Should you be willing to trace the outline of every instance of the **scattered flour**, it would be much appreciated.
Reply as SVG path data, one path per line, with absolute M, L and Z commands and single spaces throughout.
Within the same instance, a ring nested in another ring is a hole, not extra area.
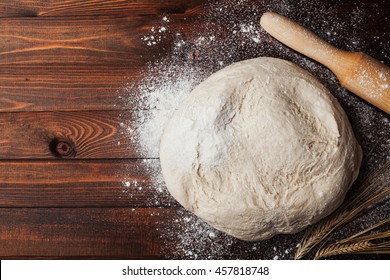
M 142 44 L 158 57 L 160 45 L 171 45 L 169 54 L 150 63 L 143 79 L 138 85 L 128 85 L 128 93 L 137 92 L 137 98 L 129 100 L 136 109 L 136 125 L 121 124 L 126 130 L 132 142 L 138 144 L 139 158 L 145 158 L 142 164 L 153 184 L 154 196 L 146 204 L 152 206 L 177 206 L 169 196 L 164 184 L 160 169 L 155 160 L 159 157 L 159 143 L 165 124 L 182 100 L 208 75 L 236 61 L 262 56 L 273 56 L 292 61 L 315 75 L 336 97 L 348 113 L 358 140 L 362 145 L 365 156 L 363 175 L 371 172 L 383 163 L 383 154 L 390 160 L 390 142 L 388 135 L 390 127 L 389 117 L 363 102 L 340 87 L 335 76 L 324 67 L 296 53 L 270 37 L 260 28 L 259 19 L 265 11 L 273 11 L 289 17 L 307 27 L 331 43 L 346 50 L 361 50 L 371 53 L 367 42 L 359 36 L 361 28 L 368 25 L 370 17 L 365 14 L 358 4 L 349 11 L 349 20 L 341 20 L 335 12 L 335 5 L 317 0 L 290 0 L 272 1 L 226 0 L 208 4 L 201 18 L 193 20 L 197 30 L 194 34 L 185 34 L 182 28 L 174 24 L 168 15 L 162 16 L 159 24 L 148 30 L 142 38 Z M 164 252 L 167 258 L 209 259 L 238 258 L 244 259 L 256 252 L 259 258 L 272 259 L 291 259 L 301 238 L 301 234 L 282 236 L 256 243 L 242 242 L 213 229 L 207 224 L 182 208 L 178 208 L 176 219 L 166 226 L 160 224 L 158 229 L 165 244 Z M 142 187 L 143 182 L 124 177 L 121 190 L 130 197 L 147 189 Z M 390 52 L 383 51 L 375 57 L 389 64 Z M 371 131 L 380 126 L 383 130 L 382 138 L 372 137 Z M 385 50 L 390 49 L 390 43 L 383 43 L 379 37 L 374 39 Z M 380 13 L 380 9 L 373 7 L 376 13 Z
M 189 93 L 190 93 L 198 81 L 195 77 L 188 76 L 188 73 L 183 73 L 173 81 L 169 81 L 169 77 L 160 77 L 141 85 L 139 89 L 144 98 L 142 102 L 145 107 L 149 109 L 148 111 L 142 111 L 140 117 L 141 122 L 139 127 L 136 128 L 136 141 L 143 144 L 140 145 L 140 152 L 142 156 L 158 158 L 160 140 L 165 124 L 171 117 L 174 111 L 178 106 L 183 98 Z M 166 74 L 176 70 L 170 68 Z

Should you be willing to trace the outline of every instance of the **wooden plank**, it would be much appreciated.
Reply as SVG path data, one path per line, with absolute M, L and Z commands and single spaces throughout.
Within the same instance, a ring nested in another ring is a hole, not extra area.
M 182 13 L 195 5 L 206 3 L 206 0 L 167 0 L 163 1 L 149 0 L 140 1 L 134 0 L 100 0 L 96 1 L 84 0 L 73 0 L 69 1 L 55 0 L 19 0 L 15 1 L 2 1 L 0 4 L 0 17 L 53 17 L 76 16 L 95 16 L 104 15 L 127 16 L 132 14 L 145 15 L 152 15 L 164 13 Z
M 79 111 L 77 112 L 34 112 L 0 113 L 0 159 L 40 159 L 61 157 L 66 158 L 76 158 L 80 159 L 87 158 L 138 158 L 142 156 L 137 151 L 137 144 L 133 138 L 138 125 L 135 121 L 134 112 L 123 111 Z M 71 150 L 65 151 L 61 150 L 61 146 L 57 146 L 59 142 L 63 142 Z
M 142 38 L 150 33 L 151 26 L 159 26 L 161 20 L 154 17 L 134 17 L 123 18 L 97 17 L 67 18 L 33 18 L 1 19 L 0 44 L 0 112 L 15 111 L 54 111 L 97 110 L 119 110 L 132 108 L 128 103 L 117 103 L 119 97 L 123 92 L 127 93 L 127 85 L 131 85 L 135 88 L 144 75 L 147 61 L 152 61 L 168 52 L 167 42 L 172 42 L 174 34 L 170 33 L 166 35 L 166 42 L 153 47 L 147 47 L 145 42 Z M 138 92 L 131 92 L 128 97 L 132 98 Z M 190 25 L 190 19 L 185 26 Z
M 209 3 L 207 0 L 169 0 L 163 1 L 159 0 L 146 0 L 142 1 L 136 0 L 100 0 L 96 1 L 82 0 L 72 0 L 68 1 L 56 0 L 16 0 L 14 1 L 2 1 L 0 4 L 0 17 L 53 17 L 103 15 L 121 16 L 136 15 L 148 15 L 182 13 L 197 6 Z M 355 0 L 347 0 L 341 1 L 329 0 L 322 3 L 329 6 L 332 5 L 334 13 L 343 14 L 347 14 L 357 6 L 370 12 L 370 14 L 374 14 L 378 8 L 375 1 L 369 0 L 359 1 L 357 4 Z M 284 8 L 283 4 L 275 5 L 270 1 L 258 1 L 253 3 L 248 2 L 248 5 L 258 5 L 260 9 L 266 9 L 272 7 L 276 9 L 290 8 L 291 12 L 298 11 L 303 13 L 308 12 L 300 7 L 308 4 L 304 2 L 293 5 L 286 3 Z M 382 1 L 380 7 L 381 11 L 390 9 L 390 3 L 387 1 Z M 227 1 L 225 5 L 235 5 L 234 1 L 228 3 Z
M 24 208 L 18 209 L 0 208 L 0 215 L 1 226 L 0 231 L 0 257 L 56 257 L 60 258 L 71 257 L 80 258 L 84 257 L 105 258 L 162 258 L 161 243 L 158 227 L 169 222 L 176 213 L 175 209 L 138 208 L 134 210 L 130 208 Z
M 197 30 L 192 27 L 198 24 L 205 12 L 205 6 L 198 6 L 181 14 L 169 14 L 171 21 L 163 39 L 157 45 L 148 47 L 142 37 L 150 35 L 151 26 L 161 26 L 161 16 L 135 16 L 117 18 L 108 16 L 96 17 L 90 16 L 80 17 L 14 18 L 0 19 L 0 82 L 0 111 L 42 111 L 111 110 L 132 109 L 131 104 L 118 102 L 118 97 L 124 93 L 127 84 L 136 86 L 144 75 L 147 63 L 163 57 L 170 52 L 178 30 L 190 42 Z M 373 27 L 365 26 L 361 36 L 371 42 L 374 34 L 380 34 L 380 40 L 385 42 L 390 36 L 389 32 L 383 33 L 379 27 L 383 28 L 382 19 L 378 18 Z M 214 27 L 222 37 L 228 37 L 229 25 L 221 26 L 224 15 L 209 17 L 207 21 L 216 23 Z M 236 60 L 247 58 L 247 53 L 245 51 L 236 54 Z M 378 46 L 368 46 L 373 54 L 382 52 Z M 133 98 L 138 92 L 130 91 L 127 98 Z M 259 46 L 259 54 L 272 56 L 276 54 L 261 52 Z M 204 48 L 202 52 L 209 53 L 210 49 Z M 185 52 L 177 57 L 186 57 Z
M 193 33 L 190 26 L 196 19 L 196 14 L 191 16 L 186 15 L 186 22 L 182 22 L 183 15 L 176 16 L 175 22 L 169 32 L 164 33 L 164 40 L 155 46 L 147 46 L 143 38 L 151 33 L 151 27 L 161 25 L 161 19 L 154 17 L 142 17 L 112 18 L 108 17 L 56 18 L 30 18 L 0 19 L 0 40 L 0 108 L 0 112 L 21 111 L 66 111 L 89 110 L 114 110 L 133 109 L 130 102 L 120 102 L 119 97 L 125 94 L 128 99 L 134 98 L 138 93 L 135 89 L 144 76 L 147 68 L 146 64 L 167 54 L 176 35 L 176 30 L 187 30 L 188 34 Z M 133 90 L 128 90 L 130 84 Z
M 116 207 L 120 206 L 133 207 L 170 207 L 178 205 L 168 192 L 160 177 L 161 173 L 158 160 L 102 160 L 84 161 L 79 160 L 75 161 L 0 161 L 0 207 Z
M 148 22 L 148 17 L 133 17 L 117 19 L 90 18 L 52 19 L 40 20 L 35 18 L 27 19 L 0 19 L 0 37 L 3 43 L 0 43 L 0 111 L 29 110 L 74 110 L 78 108 L 86 110 L 105 109 L 115 109 L 115 102 L 118 96 L 117 90 L 124 87 L 129 77 L 139 80 L 139 72 L 145 64 L 145 51 L 142 45 L 142 30 Z
M 285 258 L 292 257 L 296 249 L 296 244 L 300 242 L 303 232 L 299 234 L 280 235 L 268 240 L 256 242 L 245 242 L 228 236 L 207 226 L 197 218 L 180 208 L 103 208 L 20 208 L 16 209 L 0 208 L 0 259 L 27 258 L 85 258 L 130 259 L 142 258 L 209 259 L 273 259 L 276 255 Z M 344 259 L 388 259 L 389 255 L 349 255 L 340 257 Z M 344 234 L 351 234 L 351 228 L 346 228 Z M 367 224 L 371 224 L 372 220 L 367 217 Z M 210 236 L 210 231 L 214 232 L 215 236 Z

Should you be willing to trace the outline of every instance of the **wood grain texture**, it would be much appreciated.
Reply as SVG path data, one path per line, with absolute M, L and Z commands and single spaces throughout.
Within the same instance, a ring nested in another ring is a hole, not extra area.
M 149 0 L 145 1 L 133 0 L 72 0 L 68 1 L 54 0 L 22 0 L 18 1 L 2 1 L 0 4 L 0 17 L 53 17 L 76 16 L 83 16 L 94 15 L 92 16 L 107 15 L 123 16 L 134 15 L 150 15 L 168 13 L 182 13 L 192 7 L 205 2 L 204 0 L 173 0 L 163 1 Z
M 107 19 L 86 18 L 80 19 L 51 19 L 45 20 L 33 19 L 0 19 L 1 30 L 0 35 L 0 111 L 30 110 L 62 110 L 115 109 L 115 102 L 118 95 L 117 90 L 124 87 L 128 78 L 139 79 L 140 75 L 139 71 L 145 63 L 145 52 L 142 47 L 142 30 L 148 18 L 135 18 Z
M 340 21 L 323 20 L 309 8 L 303 7 L 306 1 L 284 1 L 285 5 L 276 5 L 274 1 L 245 1 L 241 4 L 252 8 L 238 12 L 235 1 L 181 0 L 156 1 L 108 0 L 19 0 L 0 2 L 0 258 L 163 258 L 168 257 L 189 258 L 183 250 L 183 236 L 173 234 L 169 240 L 160 234 L 167 229 L 174 233 L 187 234 L 188 250 L 194 248 L 200 251 L 200 258 L 262 259 L 284 254 L 286 248 L 294 248 L 299 239 L 298 235 L 281 236 L 256 244 L 235 240 L 227 245 L 228 236 L 218 233 L 220 240 L 208 240 L 207 231 L 199 232 L 197 223 L 181 227 L 176 224 L 183 216 L 177 216 L 182 209 L 168 192 L 161 179 L 161 172 L 158 159 L 146 159 L 157 155 L 141 155 L 131 137 L 139 126 L 135 121 L 138 110 L 151 108 L 139 108 L 137 86 L 147 73 L 148 65 L 170 55 L 178 32 L 189 44 L 175 53 L 177 59 L 196 65 L 197 61 L 189 59 L 194 52 L 194 45 L 199 35 L 199 23 L 205 23 L 216 32 L 219 46 L 231 35 L 232 30 L 240 30 L 240 21 L 254 16 L 254 5 L 258 16 L 272 7 L 282 14 L 288 9 L 288 14 L 313 27 L 323 35 L 335 24 L 345 24 L 342 33 L 327 36 L 340 48 L 347 46 L 343 38 L 349 38 L 349 21 L 354 13 L 369 16 L 355 34 L 369 54 L 389 64 L 388 52 L 382 49 L 390 39 L 390 22 L 383 17 L 390 14 L 390 1 L 330 0 L 319 2 L 330 13 L 337 15 Z M 249 55 L 244 48 L 238 48 L 229 62 L 245 59 L 257 54 L 282 57 L 282 50 L 264 34 L 264 43 L 253 47 L 253 52 Z M 217 48 L 211 44 L 203 48 L 195 48 L 203 65 L 211 65 L 219 59 L 208 55 Z M 148 46 L 145 37 L 153 34 L 152 27 L 168 27 L 156 45 Z M 371 112 L 366 116 L 372 123 L 373 139 L 383 132 L 375 133 L 374 124 L 384 117 Z M 228 9 L 210 14 L 207 9 L 216 3 L 228 3 Z M 265 53 L 260 46 L 265 44 L 271 46 Z M 164 16 L 169 17 L 169 24 L 163 21 Z M 369 140 L 364 148 L 371 150 Z M 187 221 L 190 214 L 183 212 Z M 171 241 L 172 247 L 163 247 Z M 252 40 L 249 36 L 242 44 Z M 282 251 L 274 252 L 275 246 Z M 318 3 L 309 1 L 312 6 Z
M 89 110 L 114 110 L 133 109 L 130 103 L 117 102 L 119 97 L 130 84 L 135 88 L 145 75 L 147 64 L 163 57 L 170 51 L 178 31 L 190 42 L 197 30 L 193 28 L 202 18 L 207 8 L 206 1 L 189 1 L 187 6 L 182 1 L 177 3 L 180 13 L 169 14 L 170 21 L 168 30 L 157 46 L 148 47 L 143 38 L 149 35 L 152 27 L 162 26 L 161 15 L 143 15 L 129 14 L 124 17 L 111 16 L 108 12 L 101 16 L 34 17 L 8 18 L 0 19 L 1 30 L 0 37 L 0 112 L 19 111 L 66 111 Z M 390 39 L 389 24 L 372 21 L 373 26 L 364 26 L 365 30 L 371 30 L 361 34 L 362 39 L 368 42 L 375 36 L 380 35 L 380 40 L 385 41 Z M 229 36 L 228 31 L 221 23 L 224 19 L 220 16 L 206 18 L 211 23 L 215 24 L 215 30 L 226 30 L 226 36 Z M 344 8 L 342 4 L 335 7 L 335 14 L 353 10 L 353 2 L 348 2 Z M 97 2 L 90 5 L 83 1 L 70 2 L 73 7 L 80 5 L 80 11 L 93 7 Z M 372 43 L 370 54 L 374 55 L 382 51 Z M 266 8 L 263 2 L 258 2 L 259 13 Z M 246 54 L 237 53 L 235 60 L 244 59 Z M 360 4 L 366 9 L 370 9 L 372 5 L 367 2 Z M 130 99 L 137 95 L 136 90 L 127 94 Z M 207 57 L 208 48 L 201 50 L 203 56 Z M 182 49 L 184 53 L 177 56 L 186 57 L 186 50 Z M 390 5 L 384 5 L 383 9 L 390 9 Z M 30 5 L 35 1 L 27 1 Z M 163 5 L 159 2 L 155 6 Z
M 160 171 L 159 160 L 105 160 L 83 161 L 78 160 L 74 161 L 0 161 L 0 207 L 130 207 L 170 207 L 178 205 L 166 190 L 165 185 L 159 182 L 158 178 Z
M 120 111 L 79 111 L 77 112 L 39 112 L 5 113 L 0 114 L 0 159 L 34 159 L 55 158 L 60 156 L 52 148 L 53 142 L 58 140 L 66 142 L 71 145 L 73 150 L 66 158 L 76 158 L 80 159 L 87 158 L 138 158 L 142 156 L 137 152 L 137 144 L 133 138 L 139 125 L 135 120 L 134 112 Z
M 150 34 L 151 27 L 161 25 L 161 19 L 156 17 L 138 16 L 119 18 L 103 17 L 32 18 L 22 18 L 0 19 L 1 32 L 0 33 L 0 112 L 15 111 L 54 111 L 101 110 L 114 110 L 133 109 L 128 103 L 118 103 L 119 96 L 124 92 L 128 94 L 127 98 L 133 98 L 138 92 L 126 92 L 130 84 L 135 89 L 144 76 L 147 68 L 147 63 L 164 56 L 170 49 L 169 45 L 174 39 L 176 30 L 186 29 L 190 30 L 191 23 L 195 21 L 196 14 L 192 15 L 172 15 L 172 32 L 164 33 L 164 40 L 158 46 L 148 47 L 143 38 Z M 184 16 L 187 21 L 183 24 L 178 24 Z
M 138 208 L 134 210 L 130 208 L 26 208 L 14 209 L 0 208 L 0 240 L 1 256 L 6 258 L 19 257 L 52 257 L 61 258 L 72 257 L 81 258 L 85 257 L 104 258 L 161 258 L 161 242 L 156 225 L 164 226 L 176 213 L 175 209 Z

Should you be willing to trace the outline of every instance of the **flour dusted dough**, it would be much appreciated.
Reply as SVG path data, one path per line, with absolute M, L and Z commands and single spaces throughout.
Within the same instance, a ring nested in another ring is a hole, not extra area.
M 347 117 L 341 107 L 325 88 L 313 76 L 290 62 L 273 58 L 257 58 L 233 64 L 212 75 L 197 87 L 193 91 L 180 106 L 166 127 L 161 141 L 160 154 L 162 170 L 169 191 L 184 207 L 218 229 L 243 240 L 263 240 L 280 233 L 294 233 L 319 220 L 329 214 L 341 204 L 348 189 L 357 176 L 361 161 L 361 148 L 355 139 Z

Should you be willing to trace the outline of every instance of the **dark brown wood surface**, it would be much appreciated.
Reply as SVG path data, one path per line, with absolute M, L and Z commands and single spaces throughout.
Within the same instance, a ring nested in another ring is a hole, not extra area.
M 137 154 L 131 139 L 131 134 L 127 132 L 129 128 L 135 130 L 134 117 L 131 112 L 105 111 L 71 111 L 69 112 L 59 111 L 57 112 L 37 112 L 3 113 L 0 122 L 0 131 L 8 137 L 4 138 L 3 137 L 1 159 L 32 159 L 55 158 L 56 154 L 53 153 L 50 148 L 53 139 L 66 139 L 74 145 L 75 149 L 73 153 L 68 156 L 68 158 L 94 158 L 98 159 L 105 158 L 136 158 L 141 156 Z
M 171 19 L 170 28 L 182 32 L 190 41 L 210 4 L 228 2 L 232 6 L 231 13 L 235 13 L 233 1 L 180 0 L 168 1 L 141 1 L 129 0 L 99 1 L 21 0 L 0 2 L 0 258 L 172 258 L 186 258 L 190 256 L 168 250 L 176 250 L 183 241 L 173 238 L 163 241 L 160 232 L 175 226 L 182 209 L 162 185 L 160 193 L 156 191 L 153 172 L 159 172 L 158 155 L 143 155 L 139 153 L 129 131 L 137 130 L 136 114 L 138 109 L 130 102 L 119 102 L 123 95 L 129 100 L 136 98 L 137 90 L 125 91 L 127 84 L 136 86 L 144 76 L 148 64 L 166 55 L 171 49 L 170 43 L 174 40 L 173 32 L 166 35 L 164 42 L 152 48 L 146 48 L 142 38 L 167 15 Z M 390 46 L 390 1 L 368 0 L 359 2 L 348 0 L 344 1 L 316 1 L 333 8 L 332 12 L 346 21 L 357 6 L 368 17 L 357 33 L 365 48 L 361 50 L 390 65 L 390 51 L 382 46 Z M 247 243 L 234 240 L 230 251 L 223 250 L 222 258 L 272 258 L 274 246 L 291 242 L 286 236 L 261 243 Z M 361 126 L 355 106 L 341 102 L 351 117 L 354 128 Z M 365 143 L 364 150 L 369 152 L 377 147 L 370 147 L 373 135 L 357 131 L 358 140 Z M 218 16 L 206 18 L 217 29 L 229 28 Z M 259 14 L 268 9 L 270 1 L 254 1 L 243 1 L 259 7 Z M 375 108 L 370 117 L 375 128 L 375 120 L 389 117 Z M 238 48 L 234 61 L 254 56 Z M 390 129 L 385 127 L 378 130 L 384 139 L 389 139 Z M 386 146 L 381 157 L 375 160 L 382 162 L 390 155 Z M 290 3 L 291 14 L 306 13 Z M 344 48 L 348 46 L 342 38 L 331 43 Z M 321 16 L 316 22 L 314 15 L 308 15 L 319 28 L 323 23 Z M 334 82 L 326 85 L 332 90 L 340 85 Z M 374 160 L 367 157 L 367 171 Z M 248 250 L 256 246 L 264 248 L 260 250 Z M 217 235 L 219 239 L 228 238 L 224 235 Z M 292 240 L 297 241 L 301 235 L 296 235 Z M 342 35 L 349 36 L 347 28 Z M 211 50 L 203 49 L 204 54 Z
M 165 223 L 174 217 L 174 209 L 159 209 L 157 215 L 150 215 L 157 212 L 154 208 L 139 208 L 135 211 L 128 207 L 116 208 L 6 208 L 0 209 L 0 218 L 2 222 L 2 240 L 1 247 L 3 257 L 33 257 L 38 255 L 42 257 L 74 257 L 78 258 L 87 257 L 126 258 L 130 256 L 134 258 L 156 258 L 160 253 L 161 241 L 155 226 L 156 222 Z
M 162 192 L 156 197 L 156 191 L 152 184 L 156 183 L 151 176 L 150 166 L 154 166 L 154 170 L 159 170 L 159 161 L 155 159 L 148 159 L 148 164 L 143 160 L 95 160 L 53 161 L 41 160 L 33 162 L 29 161 L 0 161 L 0 167 L 2 171 L 2 182 L 0 190 L 0 207 L 127 207 L 144 207 L 151 206 L 165 207 L 178 206 L 173 198 L 166 192 Z M 122 182 L 125 177 L 125 182 L 137 181 L 137 186 L 126 187 Z M 121 176 L 117 174 L 126 174 Z

